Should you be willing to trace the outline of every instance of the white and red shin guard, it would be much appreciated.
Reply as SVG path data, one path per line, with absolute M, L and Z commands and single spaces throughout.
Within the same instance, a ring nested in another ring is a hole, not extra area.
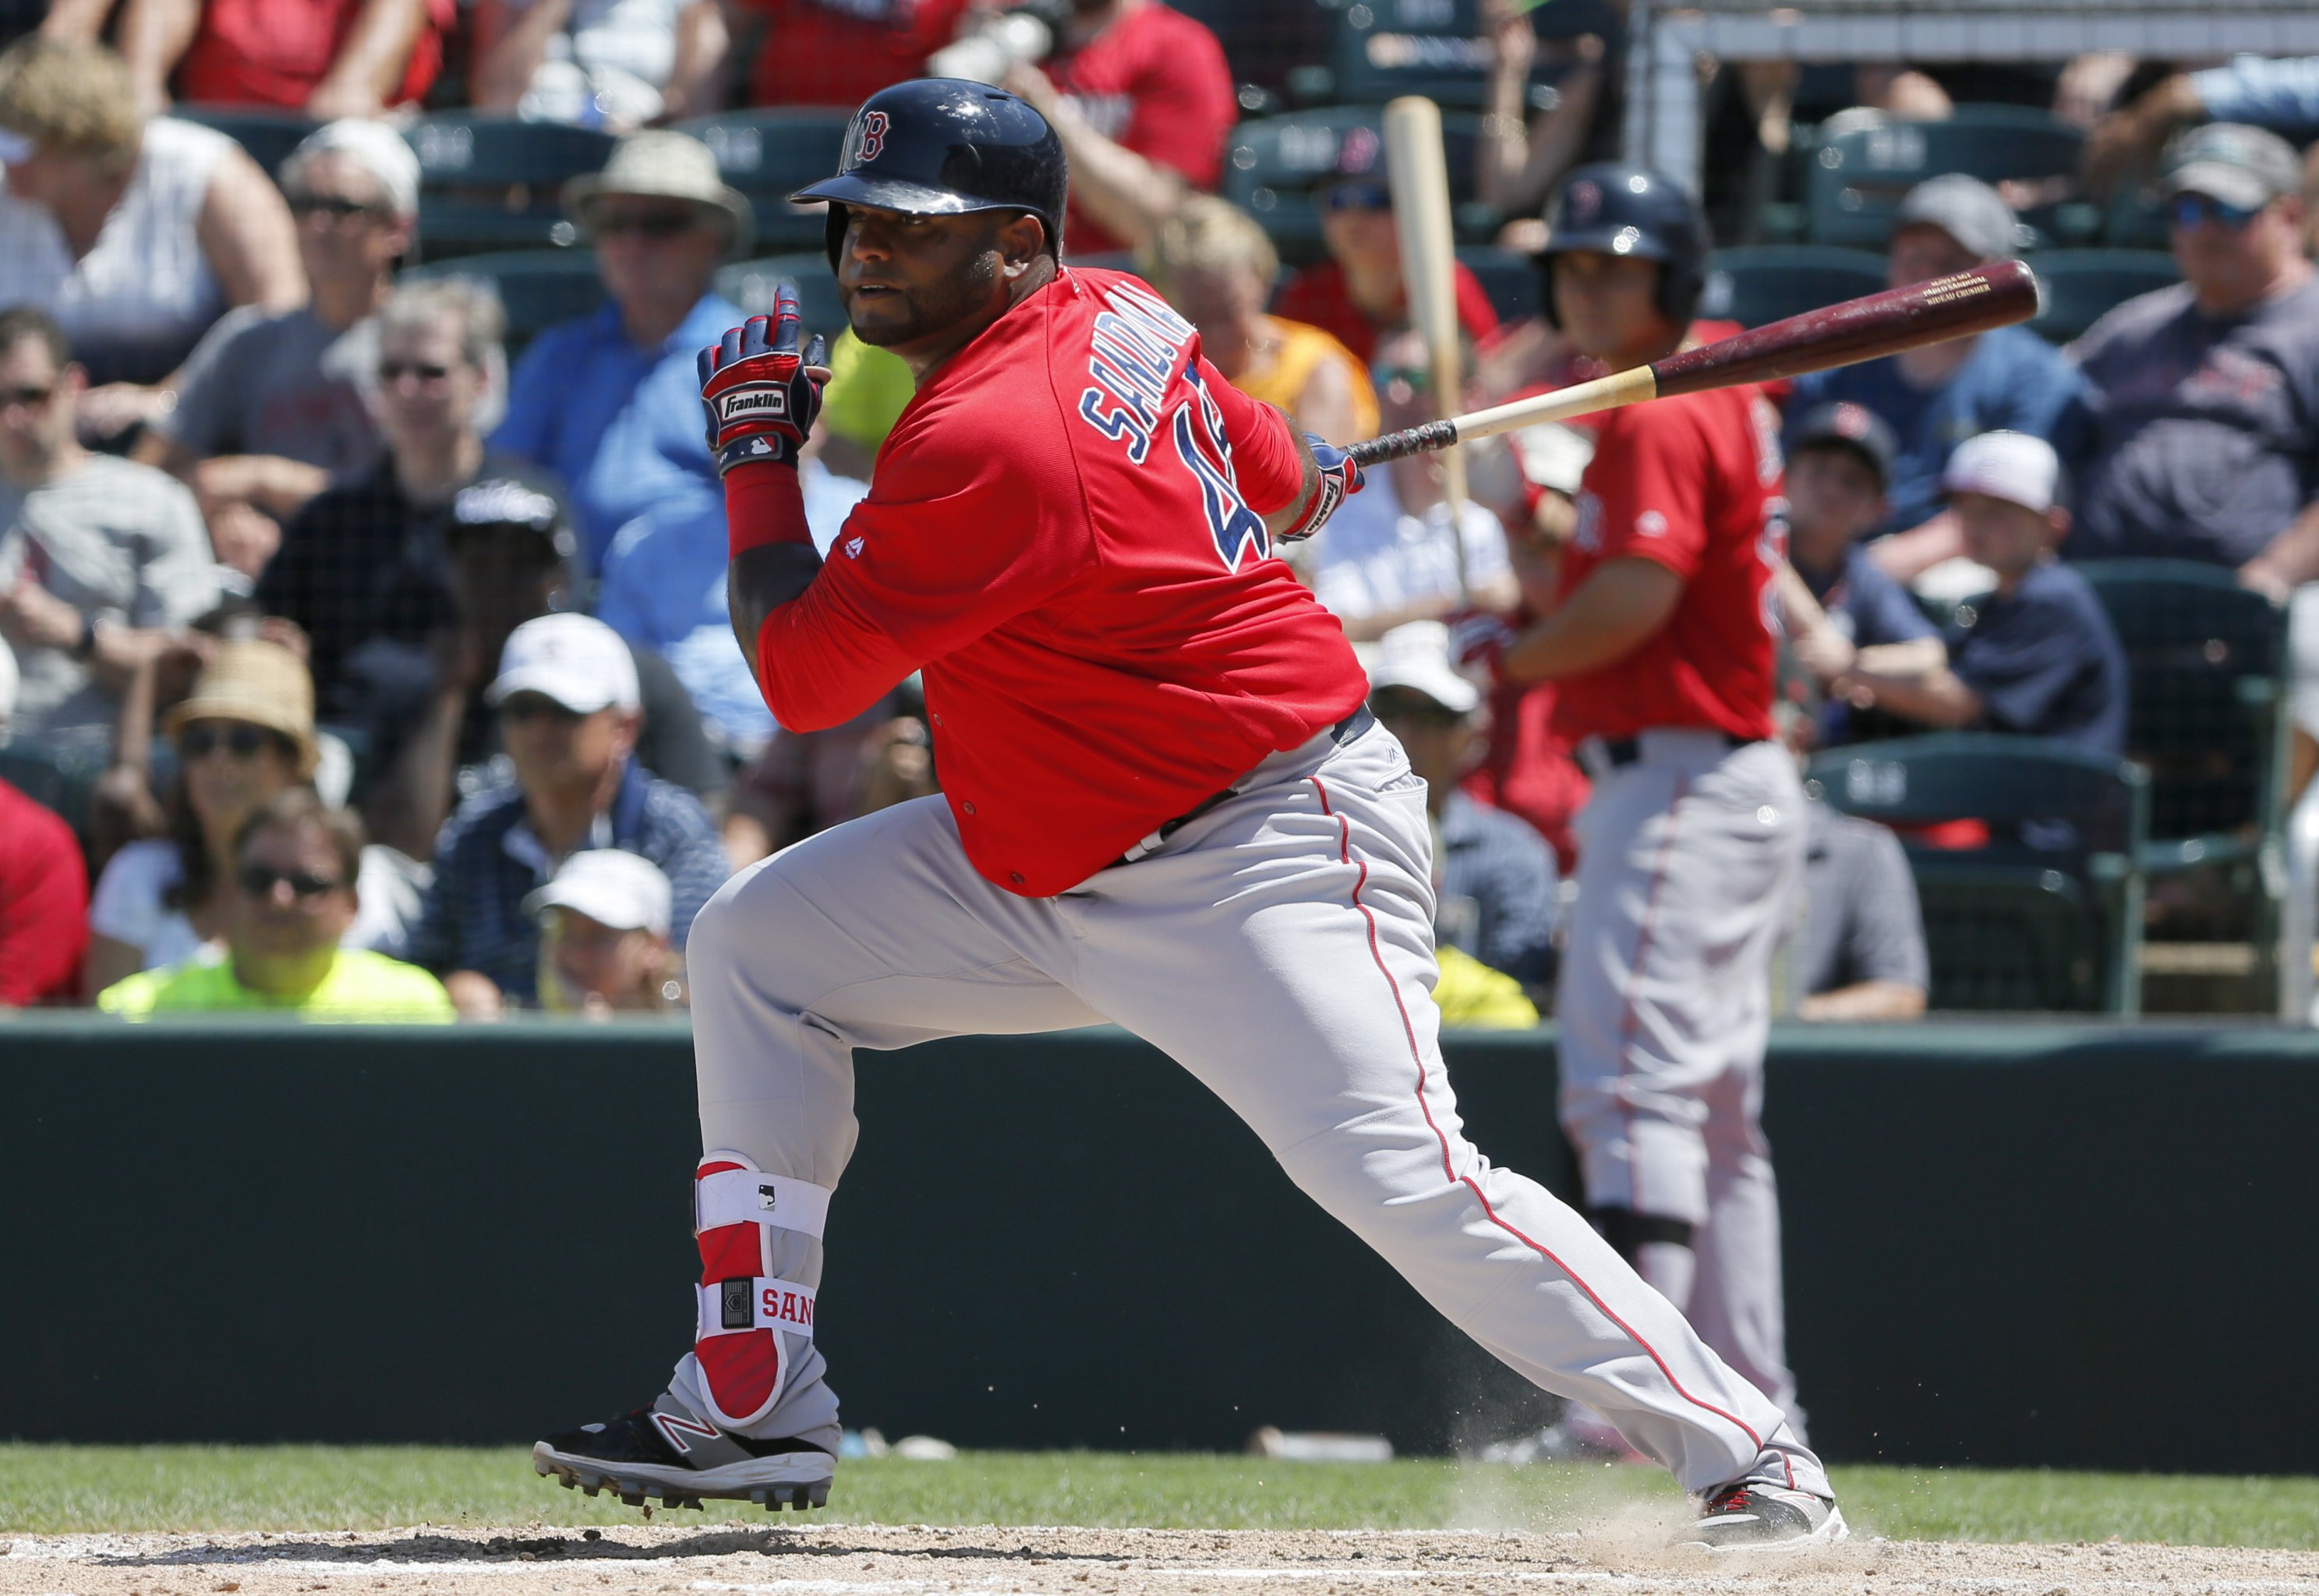
M 696 1168 L 695 1230 L 702 1267 L 698 1290 L 697 1357 L 712 1419 L 728 1430 L 741 1431 L 766 1417 L 782 1393 L 790 1362 L 784 1334 L 812 1337 L 816 1291 L 808 1285 L 774 1277 L 772 1231 L 785 1230 L 820 1240 L 831 1194 L 827 1189 L 789 1177 L 764 1174 L 744 1154 L 721 1150 L 706 1155 Z

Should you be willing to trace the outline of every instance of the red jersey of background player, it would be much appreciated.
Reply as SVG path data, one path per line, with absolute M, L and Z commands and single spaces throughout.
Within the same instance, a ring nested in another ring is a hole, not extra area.
M 1571 594 L 1603 561 L 1637 556 L 1662 564 L 1685 581 L 1672 618 L 1655 635 L 1606 667 L 1559 681 L 1554 725 L 1566 736 L 1622 738 L 1650 728 L 1708 728 L 1752 741 L 1770 737 L 1775 647 L 1770 590 L 1773 563 L 1783 556 L 1786 541 L 1776 415 L 1755 387 L 1737 387 L 1659 401 L 1606 412 L 1594 419 L 1595 448 L 1577 496 L 1578 525 L 1561 559 L 1560 591 Z
M 979 334 L 916 394 L 882 446 L 871 491 L 845 520 L 821 572 L 799 600 L 772 610 L 759 636 L 760 686 L 781 726 L 808 731 L 855 716 L 914 669 L 921 669 L 942 783 L 970 861 L 992 883 L 1025 896 L 1052 896 L 1085 880 L 1158 825 L 1223 789 L 1271 753 L 1297 746 L 1361 705 L 1368 684 L 1337 622 L 1270 553 L 1260 515 L 1285 506 L 1303 487 L 1295 440 L 1279 412 L 1240 395 L 1200 356 L 1196 333 L 1149 287 L 1127 274 L 1069 267 Z
M 1226 139 L 1239 113 L 1231 73 L 1219 41 L 1205 25 L 1152 0 L 1133 5 L 1077 51 L 1058 54 L 1042 68 L 1094 131 L 1160 167 L 1172 169 L 1198 189 L 1213 189 L 1219 178 Z M 1123 251 L 1128 246 L 1089 220 L 1074 197 L 1066 217 L 1065 243 L 1072 256 Z
M 1336 337 L 1366 365 L 1372 360 L 1381 331 L 1407 320 L 1405 292 L 1384 324 L 1374 321 L 1350 296 L 1343 266 L 1334 259 L 1324 259 L 1295 274 L 1282 287 L 1271 311 L 1282 319 L 1314 325 Z M 1482 283 L 1464 263 L 1453 262 L 1456 309 L 1460 326 L 1478 345 L 1499 329 L 1499 319 Z
M 928 56 L 952 41 L 968 0 L 747 0 L 768 22 L 753 70 L 752 104 L 806 104 L 854 107 L 883 87 L 924 75 Z

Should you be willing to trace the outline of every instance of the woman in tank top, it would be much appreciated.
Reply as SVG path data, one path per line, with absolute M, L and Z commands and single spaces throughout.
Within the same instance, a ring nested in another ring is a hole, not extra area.
M 7 192 L 0 196 L 0 304 L 34 303 L 56 317 L 96 387 L 83 402 L 84 425 L 114 431 L 166 406 L 177 366 L 208 327 L 229 307 L 252 303 L 285 310 L 303 302 L 305 286 L 291 218 L 275 185 L 231 139 L 193 123 L 140 115 L 125 65 L 103 46 L 59 42 L 34 36 L 0 51 L 0 161 L 6 165 Z

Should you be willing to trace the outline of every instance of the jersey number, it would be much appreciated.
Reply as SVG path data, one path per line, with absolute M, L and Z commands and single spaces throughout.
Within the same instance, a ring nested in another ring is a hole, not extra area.
M 1200 488 L 1206 523 L 1225 567 L 1235 573 L 1251 547 L 1259 560 L 1269 555 L 1269 537 L 1262 519 L 1248 507 L 1239 491 L 1230 461 L 1230 449 L 1223 418 L 1194 363 L 1184 374 L 1194 391 L 1196 402 L 1178 407 L 1172 419 L 1177 452 Z

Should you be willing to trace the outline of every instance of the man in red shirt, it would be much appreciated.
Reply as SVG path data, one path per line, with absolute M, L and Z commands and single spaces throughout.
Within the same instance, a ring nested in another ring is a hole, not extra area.
M 750 103 L 760 106 L 799 104 L 852 107 L 889 84 L 918 77 L 925 70 L 928 57 L 953 41 L 970 0 L 741 0 L 742 7 L 763 17 L 763 33 L 757 49 L 750 88 Z
M 1005 86 L 1044 114 L 1060 140 L 1073 177 L 1065 233 L 1069 253 L 1075 258 L 1131 251 L 1145 244 L 1188 189 L 1213 190 L 1220 175 L 1225 142 L 1238 113 L 1232 77 L 1220 43 L 1206 25 L 1155 0 L 1075 0 L 1054 53 L 1042 66 L 1018 63 L 1005 78 Z
M 10 784 L 0 780 L 0 1007 L 17 1007 L 73 996 L 88 936 L 88 880 L 82 852 L 68 825 L 56 815 Z M 0 735 L 14 706 L 19 679 L 14 654 L 0 641 Z
M 117 33 L 142 100 L 152 109 L 167 104 L 171 93 L 182 102 L 296 108 L 321 121 L 379 115 L 386 108 L 420 102 L 442 68 L 445 38 L 457 19 L 455 0 L 126 0 Z
M 1563 1123 L 1581 1153 L 1591 1218 L 1669 1300 L 1687 1308 L 1704 1338 L 1801 1428 L 1783 1349 L 1776 1189 L 1757 1119 L 1769 1014 L 1769 964 L 1804 858 L 1803 800 L 1791 759 L 1772 737 L 1774 643 L 1771 582 L 1786 541 L 1776 419 L 1759 394 L 1743 387 L 1622 409 L 1598 418 L 1560 574 L 1561 604 L 1506 645 L 1501 667 L 1511 680 L 1556 681 L 1555 728 L 1577 744 L 1594 786 L 1575 827 L 1580 866 L 1558 994 Z M 1660 173 L 1600 164 L 1575 171 L 1555 207 L 1548 255 L 1550 313 L 1581 352 L 1618 371 L 1665 357 L 1683 340 L 1706 266 L 1707 229 L 1693 203 Z M 1754 1492 L 1807 1518 L 1839 1522 L 1822 1486 L 1798 1482 Z
M 537 1470 L 626 1496 L 820 1503 L 831 1477 L 839 1412 L 813 1332 L 825 1215 L 855 1141 L 851 1053 L 948 1035 L 1121 1023 L 1172 1055 L 1243 1117 L 1296 1181 L 1475 1337 L 1534 1381 L 1599 1406 L 1690 1488 L 1718 1501 L 1776 1480 L 1827 1486 L 1773 1404 L 1722 1364 L 1579 1217 L 1531 1181 L 1488 1165 L 1462 1136 L 1439 1051 L 1424 784 L 1363 704 L 1367 682 L 1340 630 L 1272 551 L 1318 528 L 1359 473 L 1218 377 L 1192 328 L 1133 276 L 1057 264 L 1064 189 L 1060 141 L 1025 102 L 982 85 L 934 78 L 884 90 L 857 113 L 838 174 L 799 195 L 831 202 L 830 249 L 853 331 L 911 365 L 917 392 L 882 450 L 875 484 L 821 560 L 810 543 L 795 464 L 818 404 L 817 347 L 800 351 L 794 309 L 732 330 L 700 363 L 728 509 L 735 631 L 781 724 L 809 730 L 850 717 L 918 668 L 944 790 L 833 828 L 737 875 L 700 914 L 689 951 L 705 1153 L 695 1177 L 699 1335 L 652 1407 L 539 1442 Z M 1692 1536 L 1719 1544 L 1813 1535 L 1801 1516 L 1715 1512 Z
M 1330 257 L 1301 270 L 1282 285 L 1272 310 L 1280 317 L 1320 327 L 1340 339 L 1365 364 L 1372 360 L 1380 336 L 1409 322 L 1396 222 L 1392 209 L 1383 140 L 1377 128 L 1364 124 L 1345 130 L 1333 167 L 1314 184 L 1313 197 Z M 1459 324 L 1478 346 L 1499 328 L 1498 317 L 1479 279 L 1460 262 L 1453 266 Z

